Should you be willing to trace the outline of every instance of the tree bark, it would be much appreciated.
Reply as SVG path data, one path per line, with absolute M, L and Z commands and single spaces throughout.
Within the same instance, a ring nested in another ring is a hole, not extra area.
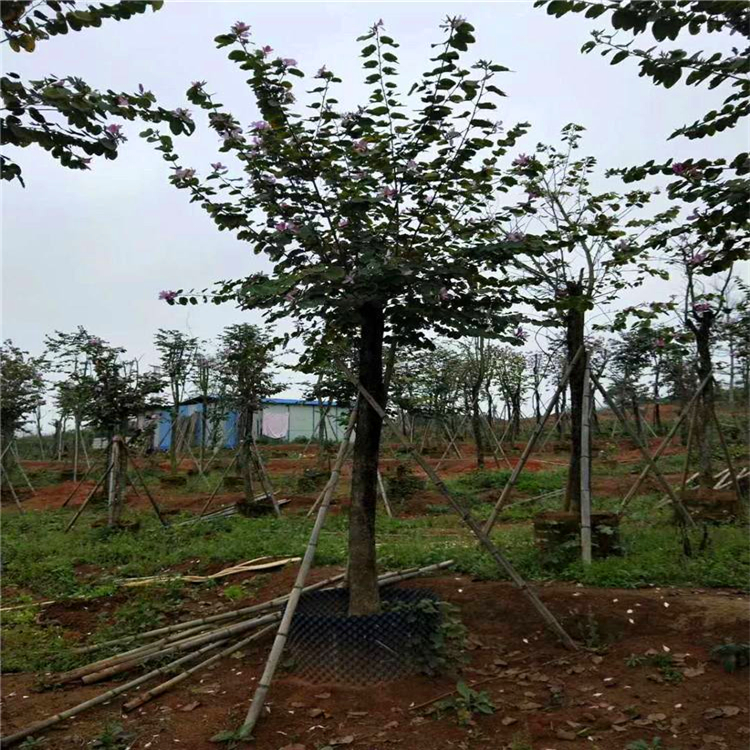
M 583 410 L 584 385 L 586 369 L 586 357 L 579 357 L 571 372 L 569 381 L 570 395 L 570 431 L 571 435 L 569 468 L 564 507 L 566 511 L 579 513 L 581 496 L 581 429 Z M 568 295 L 576 304 L 566 312 L 566 346 L 568 364 L 572 361 L 579 349 L 584 343 L 585 319 L 581 284 L 577 282 L 568 282 Z
M 694 437 L 698 459 L 699 481 L 701 487 L 708 489 L 714 486 L 713 471 L 712 450 L 710 432 L 715 406 L 715 385 L 712 377 L 702 391 L 697 406 L 697 411 L 694 428 Z M 702 314 L 697 325 L 688 320 L 688 324 L 695 336 L 697 349 L 697 372 L 699 383 L 712 372 L 711 337 L 711 330 L 714 319 L 713 311 L 708 311 Z
M 360 402 L 354 446 L 351 487 L 351 503 L 349 515 L 349 560 L 348 569 L 349 591 L 349 615 L 364 615 L 377 613 L 381 607 L 377 581 L 375 535 L 375 525 L 377 494 L 377 481 L 382 423 L 382 419 L 367 401 Z M 373 302 L 367 302 L 360 309 L 361 322 L 358 367 L 358 377 L 361 384 L 372 396 L 378 404 L 385 404 L 385 392 L 383 374 L 383 356 L 384 316 L 382 306 Z
M 248 505 L 254 501 L 254 489 L 252 477 L 252 471 L 253 463 L 251 455 L 252 447 L 251 433 L 254 413 L 245 407 L 240 413 L 238 427 L 238 434 L 240 442 L 239 448 L 239 467 L 243 482 L 244 497 L 241 504 Z
M 485 469 L 485 451 L 481 419 L 481 410 L 479 402 L 480 390 L 480 386 L 476 384 L 472 384 L 470 392 L 472 401 L 471 405 L 472 423 L 472 429 L 476 450 L 476 464 L 478 469 Z

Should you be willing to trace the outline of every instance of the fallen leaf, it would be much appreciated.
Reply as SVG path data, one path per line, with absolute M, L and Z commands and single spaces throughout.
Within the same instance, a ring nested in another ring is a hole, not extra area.
M 330 692 L 323 692 L 325 693 L 318 694 L 314 696 L 315 698 L 322 699 L 326 699 L 331 697 L 331 696 Z
M 305 707 L 305 703 L 296 701 L 298 702 L 291 702 L 291 704 L 290 704 L 292 708 L 303 708 Z
M 578 738 L 575 732 L 559 729 L 556 732 L 556 736 L 557 738 L 569 741 L 574 741 Z
M 667 718 L 665 714 L 661 713 L 655 713 L 647 715 L 647 719 L 650 721 L 657 722 L 665 720 Z
M 713 735 L 709 734 L 702 735 L 703 742 L 707 744 L 724 744 L 725 740 L 722 736 Z
M 599 655 L 596 655 L 591 658 L 591 661 L 595 664 L 599 664 L 603 662 L 603 657 Z
M 711 719 L 723 717 L 724 713 L 722 709 L 718 708 L 710 708 L 705 710 L 703 715 L 705 719 Z
M 319 708 L 315 707 L 317 708 L 311 708 L 308 712 L 308 716 L 312 717 L 310 718 L 315 718 L 320 716 L 324 714 L 325 712 L 323 709 Z
M 692 678 L 696 677 L 705 673 L 705 668 L 701 664 L 701 666 L 693 668 L 685 668 L 683 671 L 684 676 L 688 678 Z
M 350 744 L 354 742 L 354 735 L 349 735 L 342 737 L 333 739 L 329 741 L 329 745 L 334 746 L 342 745 L 346 745 Z
M 392 729 L 398 726 L 398 721 L 391 721 L 384 725 L 383 728 L 385 730 Z
M 199 701 L 194 701 L 181 706 L 179 710 L 186 712 L 192 711 L 201 705 Z
M 517 705 L 518 709 L 524 711 L 531 711 L 536 710 L 542 708 L 542 704 L 529 701 L 528 702 L 524 702 Z
M 518 722 L 518 718 L 510 716 L 505 716 L 501 721 L 501 723 L 505 726 L 509 726 Z
M 347 712 L 347 716 L 353 718 L 359 717 L 363 717 L 368 715 L 368 711 L 354 711 L 350 710 L 348 711 Z
M 735 706 L 723 706 L 722 711 L 724 716 L 729 717 L 735 716 L 740 713 L 740 708 Z

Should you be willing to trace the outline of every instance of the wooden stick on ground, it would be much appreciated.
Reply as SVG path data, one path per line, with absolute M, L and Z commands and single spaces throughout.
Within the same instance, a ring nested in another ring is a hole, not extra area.
M 201 649 L 191 653 L 114 688 L 46 719 L 31 724 L 9 735 L 0 738 L 0 748 L 7 748 L 23 739 L 79 714 L 88 709 L 106 702 L 129 690 L 142 684 L 159 675 L 168 673 L 177 667 L 201 656 L 209 651 L 218 647 L 217 643 L 211 643 Z
M 523 593 L 543 619 L 562 641 L 566 648 L 577 650 L 577 645 L 540 599 L 536 593 L 519 574 L 511 563 L 491 540 L 464 505 L 453 494 L 431 466 L 414 448 L 386 414 L 380 405 L 361 384 L 358 379 L 341 361 L 337 360 L 339 366 L 392 432 L 420 466 L 474 534 L 499 567 L 503 569 L 517 588 Z M 580 356 L 581 349 L 575 356 Z
M 566 386 L 573 369 L 579 358 L 583 355 L 584 349 L 580 347 L 568 365 L 555 392 L 549 401 L 541 420 L 536 424 L 525 448 L 518 462 L 513 470 L 496 503 L 483 529 L 484 534 L 490 533 L 500 511 L 509 499 L 511 491 L 515 485 L 539 438 L 560 394 Z
M 240 732 L 245 737 L 250 735 L 260 715 L 270 685 L 287 640 L 289 629 L 310 568 L 314 558 L 319 538 L 346 454 L 350 436 L 356 424 L 359 400 L 351 412 L 344 437 L 340 445 L 325 495 L 323 499 L 301 564 L 287 604 L 265 667 Z

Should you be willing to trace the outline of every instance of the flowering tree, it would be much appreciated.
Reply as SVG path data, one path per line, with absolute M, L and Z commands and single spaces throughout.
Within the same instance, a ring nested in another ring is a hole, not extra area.
M 0 347 L 0 435 L 3 441 L 0 449 L 3 453 L 3 468 L 8 467 L 5 459 L 7 455 L 6 451 L 13 439 L 15 432 L 22 427 L 44 400 L 45 384 L 43 377 L 43 371 L 46 366 L 46 359 L 32 357 L 26 352 L 17 347 L 8 338 Z
M 616 33 L 594 31 L 592 40 L 583 45 L 582 52 L 600 51 L 614 65 L 626 60 L 637 60 L 640 76 L 668 89 L 682 80 L 687 86 L 730 89 L 722 107 L 710 111 L 692 124 L 677 128 L 670 137 L 698 140 L 738 127 L 747 128 L 747 118 L 750 113 L 750 49 L 732 48 L 731 53 L 706 53 L 662 46 L 668 40 L 674 42 L 687 31 L 692 38 L 704 34 L 737 36 L 745 46 L 750 36 L 750 6 L 744 2 L 704 2 L 700 0 L 679 0 L 667 3 L 656 0 L 537 0 L 535 6 L 546 6 L 547 13 L 559 17 L 569 12 L 585 13 L 588 18 L 607 17 Z M 704 246 L 712 251 L 712 273 L 724 270 L 736 260 L 749 257 L 750 239 L 746 230 L 750 216 L 750 178 L 750 160 L 746 151 L 731 158 L 708 159 L 704 158 L 671 159 L 661 164 L 650 161 L 642 165 L 617 171 L 628 181 L 638 181 L 649 175 L 667 175 L 673 177 L 667 188 L 670 198 L 699 205 L 690 218 L 703 237 Z M 674 239 L 692 231 L 689 222 L 670 225 L 650 238 L 653 247 L 663 249 Z M 637 35 L 650 33 L 658 44 L 647 49 L 635 48 Z M 632 35 L 632 39 L 622 40 L 622 32 Z
M 199 452 L 199 465 L 202 472 L 205 468 L 206 448 L 215 449 L 223 439 L 223 424 L 228 412 L 227 401 L 225 391 L 226 384 L 221 373 L 221 361 L 219 357 L 211 354 L 202 347 L 196 351 L 194 367 L 191 374 L 191 383 L 201 401 L 201 422 Z
M 585 340 L 586 315 L 591 311 L 616 299 L 623 289 L 639 285 L 648 276 L 667 274 L 648 261 L 639 239 L 646 228 L 667 220 L 674 215 L 674 208 L 648 219 L 630 217 L 632 213 L 643 208 L 651 199 L 652 193 L 640 190 L 621 195 L 614 192 L 595 193 L 589 181 L 597 166 L 594 157 L 576 157 L 583 127 L 571 123 L 562 129 L 562 148 L 539 144 L 533 154 L 519 154 L 513 162 L 513 172 L 526 189 L 526 199 L 508 210 L 515 223 L 515 230 L 508 233 L 503 244 L 516 250 L 512 261 L 527 286 L 527 300 L 542 317 L 535 320 L 544 327 L 564 327 L 567 364 L 571 363 Z M 577 511 L 580 506 L 581 423 L 586 359 L 581 356 L 574 365 L 570 377 L 571 454 L 565 502 L 566 510 Z
M 207 112 L 210 126 L 221 137 L 221 151 L 241 168 L 239 174 L 217 161 L 204 178 L 194 168 L 180 164 L 170 137 L 148 128 L 144 134 L 173 166 L 172 182 L 202 206 L 221 229 L 231 231 L 271 259 L 274 271 L 225 282 L 213 290 L 213 300 L 266 310 L 269 321 L 291 316 L 298 322 L 297 333 L 323 353 L 342 340 L 358 346 L 357 374 L 361 383 L 380 404 L 384 403 L 383 356 L 384 340 L 395 346 L 429 346 L 428 335 L 497 334 L 508 325 L 509 283 L 503 274 L 490 275 L 476 251 L 494 238 L 496 223 L 490 212 L 498 194 L 515 180 L 498 172 L 499 159 L 526 129 L 522 125 L 505 132 L 487 116 L 503 93 L 493 81 L 505 68 L 484 60 L 465 68 L 461 57 L 474 41 L 472 26 L 462 18 L 450 18 L 429 69 L 404 96 L 398 89 L 397 44 L 378 22 L 360 39 L 370 101 L 353 112 L 340 112 L 334 90 L 342 79 L 324 67 L 317 72 L 307 116 L 297 111 L 294 79 L 304 76 L 294 59 L 276 57 L 270 47 L 253 44 L 248 25 L 239 22 L 216 39 L 246 76 L 261 115 L 247 130 L 214 98 L 203 81 L 194 83 L 187 92 L 191 102 Z M 374 529 L 381 418 L 369 405 L 362 406 L 356 433 L 349 528 L 350 613 L 365 614 L 379 610 Z M 495 245 L 486 251 L 499 268 L 509 251 Z M 200 295 L 174 292 L 171 302 L 194 303 Z
M 219 368 L 222 390 L 225 395 L 227 407 L 238 412 L 237 437 L 246 503 L 252 503 L 254 499 L 252 476 L 252 429 L 255 416 L 261 409 L 263 400 L 279 390 L 272 373 L 274 341 L 258 327 L 248 324 L 235 324 L 224 329 L 220 337 Z
M 170 425 L 171 429 L 170 452 L 170 465 L 173 476 L 177 473 L 177 427 L 179 415 L 179 406 L 185 395 L 185 389 L 195 365 L 195 359 L 198 342 L 197 338 L 187 336 L 180 331 L 174 330 L 159 329 L 154 337 L 155 346 L 160 355 L 160 366 L 161 374 L 166 380 L 170 397 Z
M 193 125 L 179 112 L 170 112 L 160 108 L 152 109 L 155 97 L 141 86 L 136 93 L 99 92 L 77 77 L 49 75 L 39 80 L 23 81 L 18 73 L 7 72 L 0 80 L 0 91 L 3 101 L 3 116 L 0 120 L 0 144 L 24 148 L 34 144 L 46 150 L 65 167 L 76 169 L 89 169 L 93 156 L 115 159 L 120 146 L 126 139 L 121 125 L 107 120 L 114 118 L 127 120 L 155 118 L 159 121 L 168 121 L 174 133 L 191 132 Z M 80 7 L 72 0 L 37 2 L 15 0 L 1 3 L 0 18 L 4 34 L 4 41 L 13 52 L 33 52 L 39 43 L 52 37 L 99 26 L 106 20 L 125 20 L 150 9 L 157 11 L 163 4 L 162 0 L 131 0 Z M 17 179 L 24 185 L 21 167 L 3 153 L 0 157 L 0 178 L 7 180 Z

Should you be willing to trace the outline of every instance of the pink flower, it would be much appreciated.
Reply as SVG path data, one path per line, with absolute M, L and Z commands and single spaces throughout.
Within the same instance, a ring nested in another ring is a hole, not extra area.
M 657 348 L 664 348 L 666 345 L 665 339 L 663 338 L 657 338 L 654 343 Z
M 232 141 L 240 141 L 244 140 L 241 129 L 236 127 L 228 130 L 221 136 L 223 141 L 225 144 Z
M 122 138 L 121 130 L 122 132 L 122 126 L 118 124 L 111 124 L 105 127 L 105 131 L 111 136 L 116 139 Z
M 183 108 L 178 108 L 170 112 L 173 116 L 185 122 L 193 122 L 191 112 Z
M 338 227 L 343 229 L 344 228 L 348 227 L 350 222 L 348 218 L 342 218 L 338 223 Z
M 174 301 L 178 294 L 176 291 L 168 290 L 164 290 L 159 293 L 159 300 L 163 300 L 170 303 Z
M 118 96 L 116 100 L 117 105 L 120 106 L 128 106 L 129 104 L 127 97 L 123 96 Z
M 93 346 L 98 346 L 102 344 L 102 339 L 101 339 L 97 337 L 91 337 L 87 342 L 88 345 Z
M 283 221 L 276 224 L 275 228 L 279 233 L 290 232 L 294 234 L 299 233 L 299 226 L 294 222 L 289 222 Z
M 519 326 L 514 333 L 514 335 L 522 341 L 526 341 L 528 338 L 528 334 L 523 328 Z
M 326 77 L 328 74 L 327 68 L 324 64 L 317 72 L 315 77 L 318 78 L 322 78 Z
M 195 170 L 188 168 L 176 168 L 173 177 L 178 180 L 188 180 L 194 178 L 195 174 Z
M 416 172 L 418 167 L 417 163 L 414 159 L 410 159 L 406 164 L 406 171 L 407 171 L 411 173 Z
M 693 255 L 688 262 L 691 266 L 699 265 L 704 262 L 708 256 L 705 252 L 701 252 Z
M 199 90 L 203 88 L 205 86 L 206 82 L 207 81 L 193 81 L 191 85 L 191 89 Z
M 249 40 L 250 30 L 251 27 L 243 22 L 237 21 L 231 28 L 232 32 L 239 42 L 246 42 Z
M 264 120 L 256 121 L 250 124 L 252 129 L 258 131 L 264 131 L 271 128 L 271 124 Z
M 710 304 L 705 302 L 700 302 L 702 303 L 697 303 L 693 305 L 693 311 L 696 313 L 703 313 L 707 312 L 711 310 Z
M 386 199 L 390 199 L 394 198 L 397 194 L 396 188 L 390 187 L 384 187 L 381 192 L 382 196 Z
M 363 139 L 354 143 L 353 150 L 360 154 L 364 154 L 369 150 L 369 146 L 367 142 Z
M 289 302 L 293 302 L 296 296 L 299 292 L 299 290 L 295 288 L 293 288 L 284 295 L 285 299 Z
M 527 155 L 522 153 L 513 160 L 512 165 L 517 166 L 523 167 L 527 166 L 531 163 L 532 159 Z
M 264 57 L 267 57 L 272 51 L 273 53 L 273 48 L 268 45 L 265 45 L 261 50 L 262 53 Z
M 384 23 L 381 17 L 371 28 L 370 31 L 373 33 L 377 33 L 378 30 L 384 28 Z
M 211 163 L 212 170 L 215 172 L 222 172 L 227 170 L 227 167 L 222 164 L 223 163 L 218 162 L 216 163 Z
M 672 166 L 672 172 L 677 175 L 682 175 L 687 169 L 687 165 L 683 163 L 674 163 Z
M 516 232 L 511 232 L 506 235 L 506 240 L 510 242 L 523 242 L 525 239 L 525 234 L 521 232 L 515 231 Z
M 292 58 L 283 58 L 281 61 L 282 65 L 287 68 L 290 67 L 296 67 L 298 63 L 296 59 Z
M 447 288 L 443 287 L 439 290 L 438 294 L 438 298 L 442 301 L 446 301 L 450 299 L 450 295 Z

